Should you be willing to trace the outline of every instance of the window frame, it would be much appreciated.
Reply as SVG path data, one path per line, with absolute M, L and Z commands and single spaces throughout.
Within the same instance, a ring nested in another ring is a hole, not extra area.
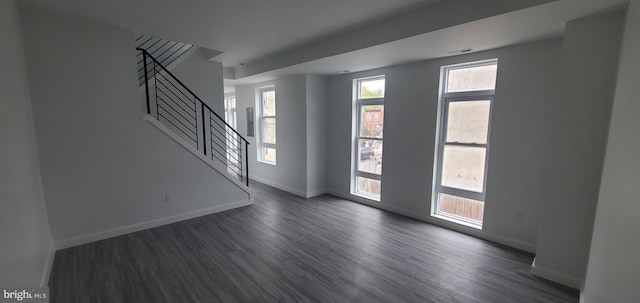
M 225 118 L 226 122 L 233 128 L 236 129 L 237 127 L 237 103 L 235 94 L 227 94 L 224 98 L 224 102 Z
M 379 141 L 383 147 L 384 141 L 384 132 L 381 138 L 361 136 L 361 126 L 366 121 L 363 115 L 367 114 L 361 109 L 365 106 L 378 105 L 384 106 L 385 97 L 379 98 L 360 98 L 361 94 L 361 87 L 360 83 L 363 82 L 383 79 L 385 82 L 385 96 L 386 94 L 386 75 L 379 75 L 368 77 L 353 79 L 353 120 L 352 153 L 351 194 L 367 199 L 379 202 L 382 194 L 382 189 L 380 196 L 376 196 L 358 191 L 358 177 L 376 180 L 382 184 L 382 169 L 379 175 L 377 174 L 358 170 L 360 149 L 359 142 L 362 140 L 368 140 Z M 381 122 L 384 123 L 383 116 Z M 369 119 L 367 122 L 371 122 Z
M 479 61 L 445 66 L 441 67 L 441 78 L 440 97 L 438 109 L 438 128 L 436 132 L 436 153 L 434 162 L 434 174 L 432 202 L 431 205 L 431 216 L 477 229 L 482 229 L 483 223 L 472 219 L 440 211 L 440 194 L 444 194 L 469 199 L 480 201 L 485 203 L 490 150 L 492 120 L 495 95 L 495 84 L 494 89 L 452 92 L 447 92 L 449 77 L 449 71 L 459 69 L 464 69 L 483 66 L 494 65 L 498 66 L 498 59 L 491 59 Z M 442 179 L 444 155 L 444 150 L 446 146 L 458 146 L 476 148 L 485 148 L 485 153 L 483 187 L 481 192 L 450 187 L 442 185 Z M 489 101 L 489 113 L 486 143 L 455 142 L 447 142 L 447 129 L 450 104 L 456 102 L 468 102 L 471 101 Z
M 276 90 L 275 85 L 269 85 L 267 86 L 263 86 L 256 89 L 256 93 L 257 95 L 256 99 L 258 111 L 258 121 L 259 125 L 258 132 L 257 160 L 260 162 L 272 165 L 277 165 L 277 110 L 278 106 L 277 105 Z M 274 119 L 276 122 L 276 135 L 275 137 L 276 143 L 264 142 L 265 135 L 264 122 L 267 119 Z M 264 110 L 263 93 L 273 91 L 274 97 L 275 115 L 264 115 Z M 276 150 L 276 158 L 272 161 L 265 159 L 265 151 L 267 148 L 271 149 Z
M 226 149 L 226 155 L 227 163 L 229 167 L 237 167 L 240 158 L 237 154 L 240 148 L 238 141 L 238 136 L 235 132 L 237 129 L 237 102 L 236 97 L 234 93 L 225 94 L 224 99 L 224 117 L 226 122 L 229 126 L 225 125 Z M 228 168 L 235 173 L 238 171 Z

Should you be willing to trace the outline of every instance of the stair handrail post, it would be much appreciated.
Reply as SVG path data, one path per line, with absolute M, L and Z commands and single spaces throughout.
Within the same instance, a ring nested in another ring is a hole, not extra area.
M 248 143 L 245 139 L 244 141 L 245 153 L 245 167 L 246 181 L 246 185 L 249 186 L 249 166 L 248 164 L 249 160 L 248 155 Z
M 205 116 L 210 120 L 206 122 L 209 126 L 209 136 L 212 136 L 212 121 L 219 121 L 223 132 L 232 133 L 244 142 L 245 151 L 244 156 L 245 160 L 244 167 L 246 179 L 245 182 L 246 186 L 249 186 L 249 158 L 248 145 L 250 144 L 247 139 L 242 136 L 237 130 L 232 127 L 219 115 L 192 91 L 181 81 L 171 73 L 168 69 L 146 50 L 141 48 L 135 48 L 142 53 L 143 57 L 147 109 L 147 113 L 151 116 L 151 106 L 149 88 L 149 71 L 147 65 L 149 61 L 153 63 L 153 72 L 155 95 L 156 117 L 154 118 L 159 119 L 158 85 L 158 68 L 163 74 L 163 78 L 169 77 L 180 87 L 186 91 L 189 95 L 193 96 L 195 104 L 200 103 L 201 119 L 201 127 L 203 141 L 202 145 L 204 155 L 208 155 L 207 150 L 207 127 L 205 123 Z M 209 147 L 210 148 L 211 159 L 216 158 L 213 149 L 214 142 L 210 141 Z M 196 145 L 200 146 L 197 138 Z M 239 151 L 238 156 L 241 157 L 241 151 Z M 239 169 L 242 170 L 242 164 L 240 164 Z M 196 118 L 196 131 L 198 128 Z M 208 111 L 208 115 L 205 115 L 205 111 Z M 223 149 L 225 146 L 221 146 Z M 242 176 L 242 172 L 239 174 Z
M 207 154 L 207 143 L 205 127 L 205 117 L 204 110 L 205 112 L 204 102 L 201 102 L 201 111 L 202 125 L 203 143 L 203 150 L 205 157 Z
M 147 54 L 146 50 L 142 50 L 143 55 L 144 73 L 145 81 L 146 100 L 147 114 L 149 115 L 151 114 L 150 107 L 150 99 L 149 92 L 148 79 L 147 60 Z

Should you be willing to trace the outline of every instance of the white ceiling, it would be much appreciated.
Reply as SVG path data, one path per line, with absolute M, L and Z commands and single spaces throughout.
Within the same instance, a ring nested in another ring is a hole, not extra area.
M 225 80 L 225 89 L 233 90 L 233 86 L 262 82 L 289 75 L 309 73 L 327 75 L 341 73 L 345 71 L 356 72 L 422 60 L 451 56 L 448 52 L 472 47 L 474 52 L 561 36 L 568 21 L 598 12 L 622 8 L 628 2 L 624 0 L 561 0 L 525 9 L 503 14 L 402 39 L 332 56 L 325 57 L 276 69 L 235 80 Z
M 20 0 L 23 5 L 34 7 L 43 7 L 92 18 L 150 35 L 175 41 L 184 42 L 224 52 L 217 60 L 227 65 L 234 65 L 247 62 L 295 45 L 332 34 L 337 31 L 379 18 L 383 18 L 443 0 L 200 0 Z
M 332 74 L 343 70 L 358 71 L 419 60 L 446 56 L 448 51 L 470 47 L 477 51 L 562 35 L 566 21 L 597 12 L 626 4 L 628 0 L 482 0 L 346 0 L 109 0 L 20 0 L 22 6 L 55 10 L 99 20 L 153 36 L 192 44 L 225 52 L 213 59 L 234 68 L 239 80 L 226 80 L 229 86 L 266 81 L 282 75 L 301 73 Z

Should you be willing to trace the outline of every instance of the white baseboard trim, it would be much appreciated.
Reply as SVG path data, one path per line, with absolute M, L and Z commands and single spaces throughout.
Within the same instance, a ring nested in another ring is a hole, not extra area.
M 252 200 L 252 191 L 244 184 L 239 180 L 233 176 L 227 171 L 227 167 L 215 162 L 210 159 L 197 149 L 188 143 L 178 135 L 163 124 L 152 116 L 144 114 L 142 119 L 148 122 L 156 127 L 195 156 L 211 167 L 223 176 L 234 183 L 237 186 L 249 194 L 249 200 Z
M 41 280 L 40 286 L 43 287 L 47 287 L 48 285 L 49 279 L 51 272 L 55 255 L 56 249 L 55 244 L 51 243 L 47 257 L 45 261 L 43 273 Z
M 380 202 L 366 199 L 358 196 L 346 194 L 338 191 L 329 189 L 326 193 L 352 201 L 376 208 L 398 214 L 435 225 L 486 240 L 535 254 L 535 245 L 494 234 L 489 233 L 473 228 L 456 224 L 427 215 L 420 214 L 407 210 L 386 205 Z
M 140 231 L 160 226 L 174 223 L 198 217 L 246 206 L 254 204 L 254 200 L 244 200 L 229 203 L 208 208 L 194 211 L 158 219 L 108 230 L 64 240 L 59 241 L 55 243 L 56 249 L 63 249 L 110 238 L 126 234 Z
M 327 191 L 325 190 L 317 190 L 308 192 L 307 191 L 306 198 L 310 198 L 321 195 L 327 193 Z
M 531 273 L 536 276 L 548 280 L 579 290 L 581 285 L 581 279 L 562 273 L 546 268 L 537 266 L 535 257 L 531 267 Z
M 304 198 L 308 198 L 308 193 L 295 189 L 286 186 L 269 180 L 258 177 L 254 175 L 250 175 L 250 179 L 252 179 L 265 184 L 282 190 L 290 193 Z

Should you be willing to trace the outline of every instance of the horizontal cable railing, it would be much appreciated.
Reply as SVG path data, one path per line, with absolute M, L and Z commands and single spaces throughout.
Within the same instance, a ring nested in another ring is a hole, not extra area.
M 188 144 L 197 149 L 213 161 L 223 165 L 229 173 L 233 175 L 248 186 L 248 141 L 235 130 L 179 80 L 166 69 L 164 65 L 148 53 L 145 49 L 137 48 L 142 59 L 143 82 L 146 94 L 146 107 L 147 113 L 155 118 L 179 136 Z
M 136 39 L 136 48 L 144 49 L 159 62 L 164 66 L 167 67 L 174 62 L 186 52 L 194 46 L 184 43 L 160 39 L 144 35 L 139 35 Z M 145 70 L 143 64 L 143 53 L 138 53 L 137 58 L 138 76 L 139 84 L 140 86 L 144 84 L 144 79 Z M 147 71 L 153 73 L 155 70 L 147 66 Z M 153 64 L 150 60 L 147 64 Z

